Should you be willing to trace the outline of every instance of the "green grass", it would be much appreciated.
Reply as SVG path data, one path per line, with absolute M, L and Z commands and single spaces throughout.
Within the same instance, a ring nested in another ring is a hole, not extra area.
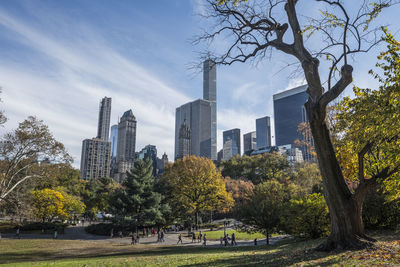
M 265 235 L 261 233 L 251 233 L 243 232 L 236 230 L 228 229 L 230 230 L 226 230 L 226 234 L 228 234 L 230 238 L 233 232 L 235 235 L 236 240 L 254 240 L 255 238 L 260 239 L 264 239 Z M 202 231 L 203 234 L 206 234 L 207 239 L 210 240 L 219 240 L 221 236 L 222 238 L 224 235 L 224 230 L 218 230 L 214 231 Z M 200 232 L 195 232 L 196 236 L 197 237 L 199 233 Z
M 375 249 L 329 253 L 317 252 L 311 249 L 323 240 L 302 241 L 286 240 L 272 246 L 242 247 L 216 248 L 195 246 L 196 247 L 138 245 L 139 246 L 121 245 L 109 242 L 53 240 L 0 240 L 0 264 L 7 266 L 245 266 L 372 266 L 400 266 L 400 233 L 392 231 L 376 236 L 380 241 L 375 244 Z

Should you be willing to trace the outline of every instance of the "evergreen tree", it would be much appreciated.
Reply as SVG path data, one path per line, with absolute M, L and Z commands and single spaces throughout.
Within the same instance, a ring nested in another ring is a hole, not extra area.
M 117 190 L 112 199 L 111 205 L 114 210 L 114 212 L 122 217 L 129 216 L 132 220 L 132 224 L 136 227 L 140 227 L 154 225 L 160 225 L 164 224 L 164 219 L 163 212 L 167 213 L 170 210 L 168 205 L 162 204 L 162 195 L 154 190 L 154 182 L 152 162 L 149 158 L 145 160 L 138 160 L 131 171 L 127 173 L 127 178 L 123 181 L 121 189 Z

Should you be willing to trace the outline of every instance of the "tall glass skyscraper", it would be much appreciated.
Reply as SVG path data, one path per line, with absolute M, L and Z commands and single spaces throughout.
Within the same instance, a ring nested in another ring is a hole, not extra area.
M 276 146 L 279 146 L 293 144 L 296 139 L 302 139 L 302 135 L 298 131 L 298 127 L 300 123 L 308 121 L 305 110 L 304 105 L 308 99 L 307 89 L 307 85 L 303 85 L 274 95 L 273 98 L 274 106 L 275 134 Z
M 243 135 L 243 142 L 244 150 L 244 154 L 250 154 L 250 152 L 257 149 L 256 131 L 254 131 Z
M 228 160 L 232 157 L 236 155 L 241 155 L 241 150 L 240 133 L 240 129 L 236 128 L 234 129 L 228 130 L 223 132 L 223 158 L 224 160 Z
M 115 158 L 117 156 L 117 152 L 118 134 L 118 125 L 115 125 L 111 126 L 111 131 L 110 140 L 112 144 L 111 153 L 111 158 Z
M 271 130 L 270 117 L 266 116 L 255 120 L 257 121 L 256 122 L 256 141 L 257 149 L 261 149 L 263 148 L 270 147 L 271 145 Z
M 110 124 L 111 108 L 111 98 L 105 97 L 101 100 L 99 108 L 98 126 L 97 137 L 97 138 L 103 140 L 108 141 L 109 139 Z
M 185 120 L 191 132 L 190 145 L 190 154 L 209 158 L 213 160 L 217 159 L 217 150 L 216 102 L 216 66 L 209 60 L 204 61 L 203 90 L 203 95 L 204 99 L 200 99 L 184 104 L 176 109 L 175 134 L 175 159 L 180 156 L 179 151 L 181 151 L 179 140 L 179 132 Z

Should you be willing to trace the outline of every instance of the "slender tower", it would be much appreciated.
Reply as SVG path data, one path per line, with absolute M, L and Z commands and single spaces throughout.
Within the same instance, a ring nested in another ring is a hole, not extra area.
M 216 100 L 216 64 L 211 60 L 209 59 L 204 61 L 203 66 L 203 99 L 211 102 L 211 160 L 217 160 L 217 118 L 216 107 L 217 109 Z
M 111 110 L 111 98 L 105 97 L 100 101 L 99 112 L 98 127 L 97 134 L 97 138 L 103 140 L 108 141 L 109 139 L 110 122 Z

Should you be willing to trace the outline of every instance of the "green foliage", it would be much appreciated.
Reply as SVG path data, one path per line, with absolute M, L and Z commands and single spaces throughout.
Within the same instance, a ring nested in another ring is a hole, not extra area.
M 363 218 L 364 224 L 367 229 L 396 229 L 400 223 L 400 201 L 396 200 L 388 201 L 389 195 L 383 193 L 381 189 L 377 189 L 372 191 L 367 194 L 366 198 L 363 204 Z
M 283 210 L 284 203 L 288 201 L 290 198 L 292 187 L 283 184 L 275 180 L 269 180 L 269 181 L 256 185 L 249 199 L 242 205 L 238 209 L 238 219 L 244 224 L 242 228 L 247 231 L 264 233 L 267 237 L 274 231 L 276 231 L 278 226 L 279 226 Z
M 221 172 L 223 176 L 227 176 L 236 179 L 243 178 L 257 184 L 267 181 L 271 179 L 280 179 L 284 177 L 286 172 L 290 166 L 286 158 L 278 153 L 264 153 L 266 154 L 251 156 L 236 156 L 227 161 L 221 162 L 222 168 Z
M 126 216 L 130 217 L 133 225 L 140 226 L 163 225 L 165 221 L 163 213 L 167 213 L 171 210 L 167 204 L 162 204 L 162 195 L 154 190 L 154 178 L 152 172 L 152 161 L 147 159 L 145 160 L 138 160 L 131 171 L 127 173 L 127 177 L 122 184 L 122 188 L 117 189 L 114 193 L 111 199 L 111 210 L 122 219 Z
M 174 164 L 166 168 L 163 178 L 171 189 L 171 206 L 174 207 L 174 212 L 181 213 L 181 216 L 185 214 L 195 215 L 197 219 L 200 212 L 207 211 L 217 210 L 221 212 L 226 212 L 230 210 L 234 202 L 231 194 L 226 191 L 225 183 L 221 175 L 217 170 L 213 162 L 209 159 L 201 157 L 192 156 L 188 156 L 180 160 L 175 161 Z M 199 222 L 196 220 L 196 224 Z
M 315 239 L 329 234 L 330 220 L 328 212 L 328 208 L 325 202 L 323 195 L 319 193 L 314 193 L 298 199 L 291 199 L 289 203 L 285 205 L 282 223 L 282 228 L 288 233 L 296 237 L 302 237 Z

